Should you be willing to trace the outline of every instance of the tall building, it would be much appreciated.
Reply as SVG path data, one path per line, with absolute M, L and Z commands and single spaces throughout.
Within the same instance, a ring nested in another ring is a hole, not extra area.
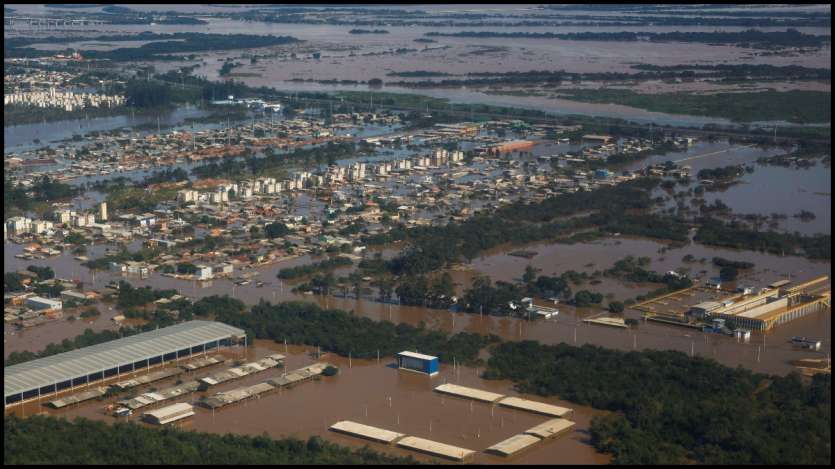
M 106 202 L 102 202 L 99 206 L 99 217 L 100 221 L 104 222 L 108 220 L 107 207 L 107 206 Z

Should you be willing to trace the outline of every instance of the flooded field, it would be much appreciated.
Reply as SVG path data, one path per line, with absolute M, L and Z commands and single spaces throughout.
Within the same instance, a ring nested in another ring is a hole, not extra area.
M 630 71 L 629 64 L 677 65 L 683 63 L 682 57 L 704 63 L 731 62 L 735 63 L 829 67 L 832 52 L 829 47 L 807 54 L 766 55 L 757 50 L 732 46 L 691 43 L 645 43 L 638 47 L 628 42 L 602 41 L 572 41 L 556 39 L 438 37 L 432 45 L 422 46 L 413 41 L 432 31 L 456 32 L 462 27 L 390 26 L 386 35 L 349 35 L 350 26 L 287 24 L 276 24 L 210 19 L 210 24 L 200 31 L 291 35 L 307 42 L 288 48 L 265 49 L 266 56 L 255 64 L 246 64 L 236 69 L 238 79 L 251 86 L 270 86 L 287 91 L 313 91 L 368 90 L 368 86 L 334 85 L 286 81 L 294 79 L 335 80 L 366 80 L 377 77 L 385 81 L 408 81 L 417 79 L 389 77 L 389 73 L 415 70 L 436 71 L 457 75 L 481 72 L 498 73 L 529 70 L 566 71 L 580 73 Z M 420 94 L 447 99 L 456 104 L 480 103 L 531 108 L 559 114 L 580 114 L 623 118 L 635 121 L 677 125 L 730 124 L 727 119 L 654 113 L 627 106 L 585 103 L 550 97 L 529 97 L 493 95 L 466 87 L 445 89 L 420 89 L 385 86 L 380 91 Z M 568 27 L 560 27 L 560 32 L 605 32 L 638 30 L 655 32 L 723 30 L 732 31 L 745 29 L 722 27 Z M 218 72 L 224 60 L 239 57 L 238 51 L 207 54 L 195 74 L 219 80 Z M 473 26 L 465 29 L 475 31 L 500 31 L 554 32 L 548 27 L 505 28 L 490 26 Z M 180 63 L 154 63 L 162 71 L 179 67 Z M 312 52 L 321 52 L 321 59 L 311 58 Z M 784 88 L 797 89 L 795 84 L 783 84 Z M 646 91 L 657 92 L 661 90 L 650 86 Z
M 534 70 L 564 71 L 580 73 L 605 72 L 631 72 L 632 64 L 676 65 L 686 63 L 723 63 L 791 65 L 828 69 L 831 60 L 831 46 L 812 52 L 764 53 L 761 49 L 697 43 L 643 43 L 638 48 L 634 43 L 615 41 L 574 41 L 561 39 L 437 37 L 432 45 L 414 42 L 431 32 L 488 31 L 541 33 L 554 31 L 554 27 L 534 26 L 386 26 L 387 34 L 350 34 L 353 25 L 285 24 L 206 17 L 207 25 L 101 25 L 86 28 L 84 32 L 68 32 L 80 39 L 101 34 L 135 34 L 145 31 L 157 33 L 191 32 L 233 34 L 288 35 L 305 41 L 296 45 L 253 49 L 259 58 L 255 65 L 246 60 L 234 73 L 235 79 L 252 86 L 268 86 L 287 91 L 309 91 L 370 90 L 367 86 L 340 86 L 288 81 L 294 79 L 367 81 L 371 78 L 381 78 L 384 82 L 419 80 L 388 76 L 392 72 L 415 71 L 437 71 L 456 75 L 484 72 L 498 73 Z M 650 112 L 627 106 L 586 103 L 551 97 L 533 96 L 526 97 L 489 94 L 473 88 L 424 89 L 384 86 L 381 91 L 419 94 L 448 99 L 458 104 L 480 103 L 537 109 L 559 114 L 581 114 L 622 118 L 635 121 L 677 125 L 730 124 L 727 119 Z M 159 61 L 151 63 L 160 73 L 190 65 L 198 65 L 193 74 L 215 80 L 222 80 L 218 73 L 225 59 L 241 59 L 242 50 L 204 53 L 195 61 Z M 745 27 L 713 26 L 561 26 L 559 32 L 608 32 L 631 31 L 649 32 L 742 31 Z M 499 10 L 503 14 L 530 14 L 528 7 L 508 6 Z M 800 31 L 809 34 L 830 34 L 827 28 L 796 27 Z M 659 92 L 665 88 L 660 84 L 647 84 L 639 88 L 646 92 Z M 782 83 L 782 89 L 800 89 L 807 85 L 801 83 Z M 118 42 L 92 46 L 97 49 L 124 47 Z M 42 7 L 33 9 L 31 14 L 44 14 L 49 10 Z M 777 27 L 761 27 L 760 30 L 785 30 Z M 204 13 L 212 13 L 220 11 L 209 7 Z M 65 46 L 42 44 L 42 48 Z M 313 52 L 321 53 L 321 58 L 313 58 Z
M 753 166 L 754 172 L 743 174 L 738 183 L 719 191 L 704 191 L 704 202 L 711 205 L 716 200 L 721 200 L 736 214 L 758 214 L 767 216 L 774 213 L 785 215 L 785 219 L 778 220 L 778 230 L 792 232 L 797 231 L 806 235 L 831 233 L 831 168 L 821 162 L 810 168 L 790 168 L 760 164 L 755 161 L 759 158 L 789 153 L 792 149 L 775 147 L 763 148 L 747 145 L 730 144 L 726 141 L 699 141 L 685 151 L 653 156 L 637 162 L 625 165 L 623 169 L 636 170 L 651 165 L 670 161 L 691 167 L 691 184 L 687 186 L 676 185 L 675 192 L 692 189 L 699 185 L 697 174 L 700 170 L 735 165 Z M 794 216 L 802 210 L 811 211 L 816 219 L 803 222 Z M 657 195 L 669 195 L 659 190 Z M 666 204 L 669 208 L 675 204 Z
M 337 421 L 348 420 L 479 451 L 513 435 L 546 421 L 547 417 L 534 414 L 446 396 L 432 391 L 435 386 L 448 382 L 558 405 L 575 409 L 571 420 L 577 423 L 571 433 L 541 442 L 530 450 L 512 458 L 503 458 L 482 453 L 477 454 L 473 462 L 484 464 L 520 463 L 524 464 L 604 464 L 609 462 L 609 457 L 597 453 L 587 442 L 591 418 L 602 412 L 556 399 L 516 393 L 509 381 L 485 381 L 478 376 L 482 369 L 442 365 L 439 374 L 433 377 L 397 370 L 393 358 L 377 360 L 351 360 L 325 353 L 320 360 L 340 367 L 339 375 L 303 383 L 264 395 L 259 399 L 249 400 L 213 411 L 197 406 L 195 416 L 177 424 L 181 428 L 205 432 L 242 434 L 256 436 L 265 432 L 273 438 L 292 436 L 302 438 L 317 435 L 337 443 L 355 447 L 368 446 L 377 451 L 413 456 L 426 462 L 432 459 L 403 449 L 369 442 L 329 431 L 328 427 Z M 122 399 L 118 397 L 102 402 L 92 401 L 61 410 L 53 410 L 34 402 L 6 410 L 18 414 L 46 413 L 71 419 L 77 416 L 112 422 L 116 419 L 104 414 L 103 407 L 109 402 Z M 246 359 L 251 361 L 276 352 L 289 355 L 284 364 L 287 370 L 293 370 L 316 362 L 315 348 L 289 347 L 266 341 L 256 341 L 255 346 L 246 349 Z M 265 381 L 281 375 L 282 369 L 275 369 L 213 387 L 205 393 L 198 392 L 154 406 L 159 407 L 177 402 L 195 402 L 204 395 Z M 191 373 L 194 378 L 228 367 L 229 363 Z M 149 385 L 160 389 L 174 384 L 174 378 Z M 239 347 L 229 352 L 230 356 L 242 358 L 243 349 Z M 127 419 L 138 422 L 143 408 Z M 138 392 L 147 392 L 148 385 Z
M 788 169 L 780 167 L 756 164 L 754 172 L 745 174 L 741 179 L 740 184 L 736 184 L 721 192 L 706 192 L 705 198 L 706 203 L 711 204 L 716 200 L 721 200 L 732 209 L 734 213 L 779 213 L 789 217 L 781 222 L 781 227 L 788 231 L 797 231 L 804 234 L 831 233 L 831 169 L 820 164 L 812 168 L 800 169 Z M 795 217 L 801 210 L 812 212 L 816 218 L 810 221 L 803 221 Z M 763 187 L 770 188 L 764 191 Z

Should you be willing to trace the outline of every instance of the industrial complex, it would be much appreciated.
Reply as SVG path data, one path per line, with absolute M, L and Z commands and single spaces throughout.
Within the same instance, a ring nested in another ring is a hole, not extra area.
M 642 312 L 645 319 L 660 322 L 697 328 L 710 332 L 722 332 L 732 335 L 746 336 L 751 330 L 766 331 L 777 326 L 829 307 L 831 293 L 828 287 L 829 276 L 822 276 L 792 286 L 788 280 L 777 281 L 757 290 L 751 287 L 739 287 L 732 291 L 720 289 L 721 284 L 716 284 L 712 287 L 696 286 L 670 293 L 633 305 L 632 308 Z
M 222 323 L 207 321 L 190 321 L 181 324 L 136 335 L 4 368 L 4 398 L 6 406 L 96 382 L 114 378 L 121 378 L 121 374 L 161 365 L 173 360 L 177 360 L 238 343 L 246 339 L 245 331 Z

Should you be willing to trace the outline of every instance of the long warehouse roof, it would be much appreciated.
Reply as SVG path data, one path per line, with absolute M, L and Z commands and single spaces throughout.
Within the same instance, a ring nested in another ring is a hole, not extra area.
M 234 336 L 244 336 L 246 331 L 219 322 L 195 320 L 168 327 L 43 358 L 4 368 L 4 396 L 12 395 L 125 365 L 206 343 Z

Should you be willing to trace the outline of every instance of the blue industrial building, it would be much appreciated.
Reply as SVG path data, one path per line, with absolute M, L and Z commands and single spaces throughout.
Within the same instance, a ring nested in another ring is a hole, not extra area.
M 405 369 L 410 371 L 414 371 L 427 374 L 432 376 L 438 373 L 439 369 L 439 362 L 438 357 L 431 356 L 413 352 L 405 351 L 397 354 L 398 366 L 401 369 Z

